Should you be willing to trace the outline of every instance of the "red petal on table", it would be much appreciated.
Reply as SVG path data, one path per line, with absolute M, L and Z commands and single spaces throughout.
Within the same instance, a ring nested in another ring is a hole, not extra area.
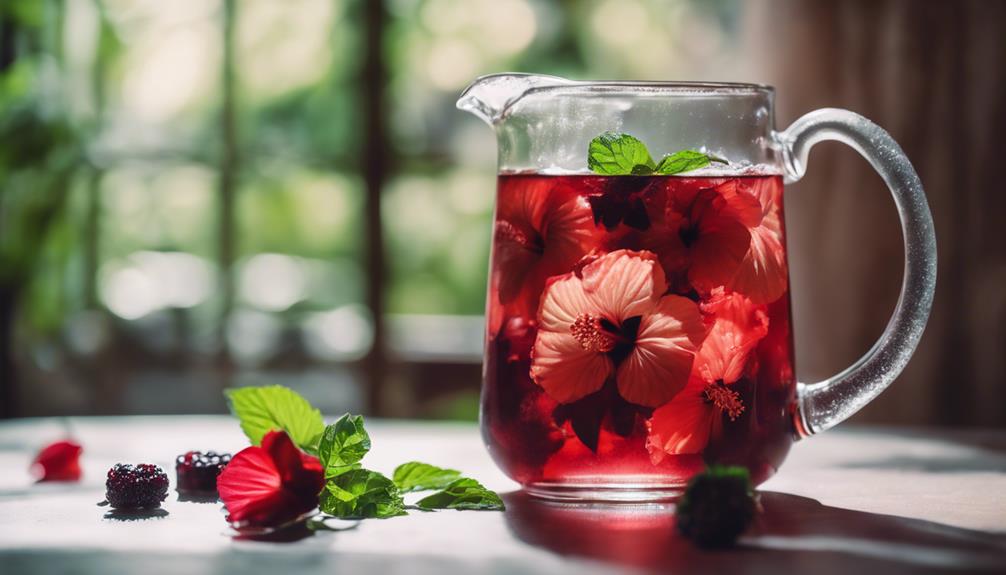
M 32 473 L 37 476 L 39 482 L 50 481 L 78 481 L 82 474 L 79 462 L 79 458 L 82 452 L 82 447 L 77 443 L 70 441 L 60 441 L 49 445 L 40 451 L 33 462 L 31 468 Z
M 236 454 L 218 478 L 217 484 L 220 497 L 229 512 L 229 521 L 242 526 L 276 526 L 296 518 L 315 507 L 324 482 L 323 470 L 317 458 L 301 453 L 285 432 L 272 431 L 264 437 L 261 447 L 249 447 Z

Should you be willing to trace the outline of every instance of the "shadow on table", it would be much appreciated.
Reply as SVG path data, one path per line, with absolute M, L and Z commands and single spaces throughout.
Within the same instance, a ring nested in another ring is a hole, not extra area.
M 1006 457 L 998 454 L 991 454 L 984 456 L 974 456 L 935 458 L 931 456 L 917 457 L 910 455 L 886 458 L 882 460 L 873 460 L 853 461 L 840 464 L 841 468 L 856 469 L 893 469 L 903 471 L 915 471 L 929 473 L 959 473 L 1006 472 Z
M 813 499 L 775 492 L 761 492 L 763 510 L 757 522 L 735 549 L 724 551 L 701 551 L 676 534 L 672 505 L 622 505 L 592 506 L 543 502 L 518 491 L 504 495 L 508 528 L 522 541 L 563 555 L 594 559 L 625 566 L 681 573 L 696 572 L 764 573 L 795 572 L 832 573 L 877 572 L 890 573 L 921 572 L 1000 572 L 1006 562 L 1006 536 L 956 528 L 930 522 L 826 506 Z
M 155 519 L 160 519 L 168 516 L 169 512 L 162 508 L 154 508 L 152 509 L 111 509 L 103 515 L 103 519 L 124 522 L 131 522 Z

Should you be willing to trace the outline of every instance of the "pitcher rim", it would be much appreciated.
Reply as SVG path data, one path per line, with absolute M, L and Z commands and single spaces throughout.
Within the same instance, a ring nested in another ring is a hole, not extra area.
M 581 81 L 577 80 L 564 84 L 537 86 L 529 88 L 525 93 L 550 91 L 555 90 L 599 89 L 603 91 L 612 91 L 624 89 L 639 89 L 643 91 L 666 92 L 682 92 L 691 94 L 754 93 L 774 93 L 775 89 L 772 85 L 757 83 L 711 81 L 647 80 L 611 80 Z

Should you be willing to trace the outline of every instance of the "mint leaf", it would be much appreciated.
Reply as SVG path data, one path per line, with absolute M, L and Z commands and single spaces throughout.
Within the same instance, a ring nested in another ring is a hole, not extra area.
M 335 477 L 330 478 L 321 494 L 319 505 L 323 512 L 339 518 L 386 518 L 406 514 L 401 494 L 393 482 L 382 474 L 365 469 L 358 468 L 347 471 Z
M 358 415 L 354 416 L 347 413 L 340 418 L 337 422 L 326 427 L 321 438 L 318 450 L 318 456 L 325 470 L 326 477 L 333 477 L 352 469 L 359 467 L 359 462 L 369 451 L 371 447 L 371 440 L 364 427 L 363 417 Z
M 321 413 L 299 394 L 283 386 L 267 386 L 230 389 L 225 390 L 231 412 L 239 418 L 241 427 L 253 445 L 260 445 L 263 437 L 271 430 L 284 430 L 296 445 L 307 452 L 316 453 L 320 437 L 324 430 L 324 423 Z
M 426 497 L 417 502 L 417 506 L 423 509 L 491 510 L 504 510 L 504 504 L 499 495 L 483 486 L 474 479 L 462 478 L 454 481 L 443 490 Z
M 656 173 L 662 175 L 671 175 L 694 170 L 707 166 L 712 162 L 716 162 L 726 164 L 726 160 L 713 156 L 708 155 L 694 150 L 683 150 L 664 157 L 656 168 Z
M 442 468 L 427 464 L 413 461 L 398 466 L 393 473 L 393 480 L 402 493 L 434 489 L 443 489 L 456 480 L 460 478 L 460 471 Z
M 606 132 L 592 139 L 588 148 L 588 166 L 594 172 L 605 175 L 644 175 L 653 173 L 656 166 L 645 145 L 639 140 L 631 135 L 611 132 Z

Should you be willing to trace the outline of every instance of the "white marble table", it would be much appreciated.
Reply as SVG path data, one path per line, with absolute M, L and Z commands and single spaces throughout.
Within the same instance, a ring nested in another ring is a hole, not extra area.
M 449 511 L 362 522 L 345 531 L 320 533 L 294 542 L 237 541 L 229 537 L 219 504 L 179 502 L 173 491 L 164 505 L 165 516 L 127 522 L 103 517 L 107 510 L 94 505 L 103 498 L 103 473 L 115 462 L 151 461 L 173 471 L 173 455 L 195 448 L 237 451 L 247 444 L 234 419 L 225 416 L 39 419 L 0 421 L 0 573 L 176 573 L 188 575 L 224 572 L 258 574 L 331 573 L 604 573 L 629 571 L 759 573 L 805 572 L 809 573 L 1006 572 L 1006 432 L 942 432 L 904 429 L 842 428 L 796 445 L 780 474 L 761 487 L 764 512 L 737 549 L 723 552 L 701 552 L 673 535 L 670 509 L 662 507 L 587 508 L 541 504 L 524 496 L 491 464 L 474 425 L 379 421 L 368 422 L 374 445 L 366 465 L 384 472 L 411 458 L 460 469 L 506 495 L 506 513 Z M 62 437 L 67 421 L 84 447 L 85 479 L 79 484 L 34 484 L 26 471 L 36 448 Z

